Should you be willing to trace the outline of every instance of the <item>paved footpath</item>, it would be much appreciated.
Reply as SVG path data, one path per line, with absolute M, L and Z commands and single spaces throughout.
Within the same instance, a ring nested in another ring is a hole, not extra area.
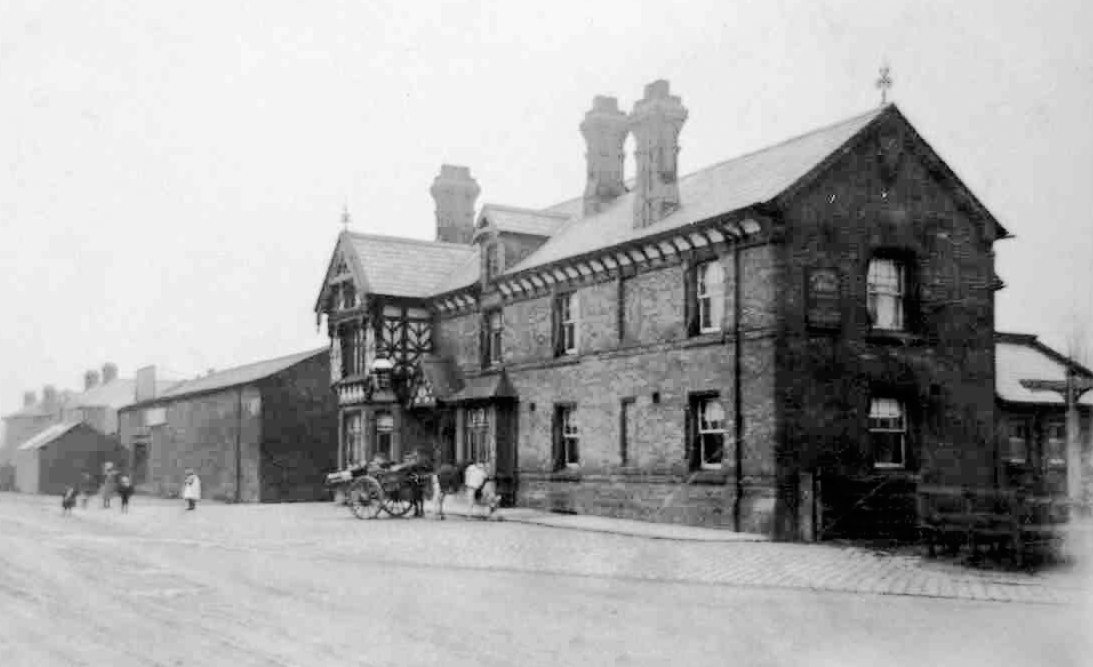
M 206 502 L 195 513 L 183 513 L 179 502 L 137 497 L 132 515 L 93 509 L 77 513 L 77 519 L 109 523 L 133 533 L 131 541 L 162 540 L 160 524 L 170 521 L 178 545 L 198 548 L 275 549 L 290 557 L 344 559 L 365 558 L 394 564 L 655 581 L 989 601 L 1059 604 L 1086 603 L 1093 599 L 1093 578 L 1085 565 L 1036 574 L 974 570 L 917 557 L 889 555 L 860 548 L 821 544 L 775 543 L 756 536 L 707 529 L 579 516 L 555 515 L 523 509 L 500 510 L 501 521 L 474 521 L 454 516 L 443 523 L 430 513 L 425 519 L 355 520 L 345 508 L 329 503 L 266 505 L 228 505 Z M 41 505 L 32 509 L 45 512 L 55 504 L 53 499 L 0 493 L 0 503 Z M 453 503 L 445 507 L 456 516 L 466 511 Z M 186 521 L 178 522 L 177 514 L 186 514 Z

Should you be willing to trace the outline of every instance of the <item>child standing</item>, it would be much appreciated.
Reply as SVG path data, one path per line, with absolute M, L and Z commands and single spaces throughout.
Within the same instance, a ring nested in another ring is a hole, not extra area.
M 88 472 L 83 472 L 80 486 L 81 502 L 81 507 L 86 510 L 90 498 L 96 494 L 97 489 L 91 474 Z
M 201 483 L 199 478 L 192 469 L 186 469 L 186 478 L 184 483 L 182 496 L 187 502 L 187 510 L 194 510 L 201 495 Z
M 128 513 L 129 500 L 133 492 L 133 485 L 128 475 L 122 475 L 119 479 L 117 488 L 118 494 L 121 499 L 121 513 Z

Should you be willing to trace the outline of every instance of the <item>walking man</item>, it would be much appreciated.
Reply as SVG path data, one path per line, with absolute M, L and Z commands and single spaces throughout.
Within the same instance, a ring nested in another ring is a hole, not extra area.
M 184 483 L 182 497 L 187 503 L 187 510 L 195 510 L 197 501 L 201 498 L 201 483 L 199 478 L 192 469 L 186 469 L 186 478 Z

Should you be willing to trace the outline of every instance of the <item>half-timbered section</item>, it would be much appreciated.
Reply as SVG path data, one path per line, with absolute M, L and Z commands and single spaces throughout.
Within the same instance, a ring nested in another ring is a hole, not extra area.
M 660 80 L 625 114 L 613 97 L 596 97 L 579 128 L 587 143 L 584 194 L 543 210 L 490 204 L 473 214 L 479 189 L 466 168 L 444 165 L 432 188 L 437 214 L 437 242 L 342 234 L 315 310 L 326 318 L 337 369 L 332 381 L 341 403 L 343 464 L 382 452 L 397 458 L 413 447 L 444 460 L 477 460 L 491 464 L 510 502 L 549 509 L 718 526 L 795 538 L 914 525 L 913 508 L 894 507 L 878 521 L 861 497 L 882 498 L 891 487 L 897 500 L 923 478 L 935 483 L 993 484 L 993 330 L 995 277 L 992 243 L 1007 234 L 893 106 L 886 106 L 753 153 L 678 177 L 679 137 L 688 111 Z M 624 178 L 626 138 L 635 139 L 635 175 Z

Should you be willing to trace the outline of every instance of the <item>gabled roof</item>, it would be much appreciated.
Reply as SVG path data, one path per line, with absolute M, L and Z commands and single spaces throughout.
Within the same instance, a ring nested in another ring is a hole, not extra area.
M 81 424 L 79 421 L 68 422 L 56 424 L 49 427 L 40 432 L 19 446 L 18 450 L 22 451 L 37 450 L 47 445 Z
M 1052 391 L 1032 391 L 1021 384 L 1021 380 L 1044 380 L 1065 381 L 1067 366 L 1073 367 L 1081 376 L 1093 378 L 1093 372 L 1071 360 L 1039 341 L 1035 335 L 1019 334 L 1009 334 L 1000 332 L 995 335 L 996 393 L 999 398 L 1008 402 L 1064 405 L 1064 399 L 1060 394 Z M 1093 393 L 1088 392 L 1079 400 L 1080 404 L 1093 406 Z
M 177 399 L 195 394 L 209 392 L 252 383 L 268 377 L 308 359 L 328 352 L 328 348 L 324 347 L 257 362 L 217 372 L 192 380 L 180 382 L 162 394 L 152 399 L 132 404 L 128 407 L 144 405 Z
M 480 279 L 481 263 L 481 246 L 476 244 L 470 247 L 472 252 L 465 261 L 455 267 L 450 273 L 443 276 L 430 290 L 430 295 L 436 295 L 457 289 L 463 288 L 473 284 Z
M 505 232 L 549 237 L 571 217 L 566 213 L 543 211 L 497 204 L 485 204 L 482 208 L 479 218 L 479 225 L 486 221 L 500 232 Z
M 973 208 L 988 218 L 988 224 L 996 225 L 1000 236 L 1007 235 L 1002 227 L 921 139 L 895 106 L 891 104 L 787 140 L 776 145 L 713 165 L 679 178 L 680 207 L 662 220 L 643 228 L 635 228 L 633 224 L 634 191 L 619 197 L 606 209 L 590 217 L 581 217 L 581 198 L 575 198 L 545 209 L 545 213 L 571 215 L 571 219 L 541 247 L 521 262 L 505 272 L 509 274 L 683 227 L 754 206 L 771 203 L 823 172 L 840 150 L 882 117 L 895 117 L 919 140 L 932 159 Z
M 347 251 L 349 262 L 360 283 L 358 287 L 366 293 L 417 298 L 424 298 L 435 294 L 439 286 L 458 269 L 464 267 L 479 250 L 470 245 L 350 232 L 343 232 L 339 237 L 338 247 Z M 325 282 L 315 307 L 317 312 L 322 312 L 322 298 L 326 290 Z
M 633 222 L 634 192 L 625 193 L 597 215 L 572 219 L 539 249 L 505 273 L 515 273 L 533 267 L 681 227 L 772 200 L 804 177 L 885 111 L 885 106 L 767 148 L 707 167 L 679 179 L 680 207 L 662 220 L 643 228 L 635 228 Z M 571 211 L 580 200 L 570 200 L 546 210 Z

